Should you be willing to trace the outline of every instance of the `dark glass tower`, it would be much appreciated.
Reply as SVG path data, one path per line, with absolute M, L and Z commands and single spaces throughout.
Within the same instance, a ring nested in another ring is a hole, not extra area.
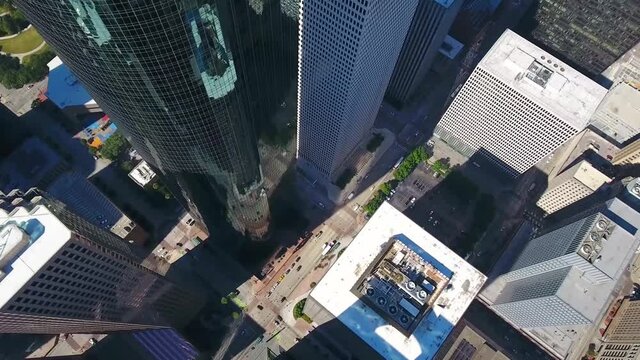
M 256 131 L 278 107 L 295 76 L 296 67 L 297 9 L 295 2 L 286 1 L 172 0 L 15 0 L 16 4 L 85 86 L 97 102 L 115 121 L 142 156 L 161 171 L 169 184 L 187 199 L 187 207 L 198 214 L 209 228 L 213 223 L 213 195 L 226 206 L 229 219 L 236 229 L 260 236 L 268 226 L 269 212 L 257 148 Z
M 569 0 L 535 0 L 521 26 L 520 33 L 544 49 L 578 69 L 591 76 L 598 75 L 627 51 L 640 41 L 640 0 L 585 0 L 581 1 Z

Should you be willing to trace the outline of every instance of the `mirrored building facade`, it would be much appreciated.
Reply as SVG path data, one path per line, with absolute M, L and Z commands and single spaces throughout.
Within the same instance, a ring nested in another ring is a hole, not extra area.
M 211 228 L 216 207 L 214 197 L 226 207 L 228 217 L 236 229 L 256 235 L 264 234 L 268 226 L 269 211 L 257 147 L 257 131 L 277 108 L 296 75 L 297 3 L 293 1 L 140 0 L 17 0 L 16 4 L 83 84 L 98 103 L 111 117 L 142 156 L 162 173 L 165 180 L 175 193 L 185 198 L 185 206 Z

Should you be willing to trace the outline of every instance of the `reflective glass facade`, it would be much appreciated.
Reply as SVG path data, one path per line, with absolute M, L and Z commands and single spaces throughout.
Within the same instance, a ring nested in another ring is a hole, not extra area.
M 159 169 L 170 184 L 178 185 L 192 210 L 197 210 L 207 225 L 212 196 L 216 196 L 227 208 L 229 217 L 236 228 L 259 234 L 268 223 L 269 213 L 266 195 L 262 188 L 262 176 L 257 148 L 256 131 L 279 105 L 296 74 L 297 2 L 292 0 L 271 1 L 255 0 L 240 1 L 206 0 L 16 0 L 17 5 L 80 80 L 98 103 L 114 120 L 145 159 Z

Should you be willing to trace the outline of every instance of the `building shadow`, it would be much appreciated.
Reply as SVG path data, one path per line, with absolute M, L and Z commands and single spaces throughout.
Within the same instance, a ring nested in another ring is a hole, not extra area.
M 314 322 L 312 325 L 313 329 L 306 334 L 299 336 L 295 345 L 285 352 L 279 355 L 277 359 L 288 359 L 300 360 L 307 359 L 374 360 L 389 358 L 398 359 L 405 358 L 400 351 L 389 344 L 376 329 L 366 332 L 369 341 L 384 351 L 387 355 L 382 355 L 367 342 L 351 330 L 347 324 L 357 328 L 360 326 L 355 319 L 360 319 L 365 322 L 371 321 L 363 312 L 362 308 L 367 306 L 359 300 L 339 315 L 321 323 Z M 413 345 L 421 346 L 417 352 L 423 355 L 434 351 L 427 347 L 431 344 L 420 341 L 414 341 Z M 418 326 L 427 326 L 425 323 Z M 385 323 L 385 327 L 391 325 Z M 422 355 L 417 355 L 418 359 Z

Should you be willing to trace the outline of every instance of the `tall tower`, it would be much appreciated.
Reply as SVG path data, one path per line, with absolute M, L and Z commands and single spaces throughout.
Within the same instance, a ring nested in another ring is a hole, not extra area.
M 594 167 L 588 160 L 583 160 L 567 169 L 557 176 L 550 180 L 546 190 L 541 196 L 536 205 L 549 214 L 559 210 L 595 192 L 603 185 L 613 180 Z
M 395 105 L 400 107 L 404 106 L 423 82 L 457 14 L 464 0 L 421 0 L 418 5 L 399 57 L 392 75 L 386 94 L 388 99 Z
M 8 195 L 0 195 L 0 297 L 0 333 L 40 333 L 49 334 L 74 332 L 89 333 L 152 328 L 184 325 L 199 308 L 203 299 L 186 289 L 178 286 L 141 266 L 141 259 L 125 242 L 106 230 L 96 227 L 68 210 L 60 203 L 52 199 L 42 197 L 37 191 L 32 190 L 23 195 L 13 192 Z
M 476 67 L 462 87 L 436 127 L 435 134 L 465 156 L 470 157 L 476 153 L 485 155 L 513 176 L 523 173 L 553 151 L 572 136 L 584 129 L 596 108 L 606 93 L 606 89 L 511 31 L 506 30 Z
M 591 325 L 599 322 L 609 304 L 609 299 L 619 279 L 627 268 L 638 246 L 640 238 L 640 185 L 636 178 L 617 197 L 561 220 L 549 231 L 531 240 L 522 252 L 510 270 L 496 279 L 485 292 L 490 298 L 491 309 L 518 327 L 526 330 L 577 325 Z
M 212 224 L 211 196 L 216 196 L 226 207 L 229 218 L 237 229 L 256 234 L 262 234 L 268 225 L 269 211 L 265 195 L 254 127 L 260 126 L 282 101 L 288 86 L 295 75 L 295 18 L 286 14 L 279 1 L 261 2 L 234 2 L 211 0 L 104 1 L 100 0 L 19 0 L 14 3 L 21 10 L 73 72 L 100 106 L 110 115 L 143 158 L 160 170 L 174 191 L 181 191 L 187 200 L 189 209 L 197 211 L 208 227 Z
M 418 1 L 414 0 L 387 1 L 383 0 L 304 0 L 301 7 L 298 84 L 298 146 L 297 150 L 298 166 L 315 179 L 333 180 L 340 166 L 372 127 L 412 18 Z

